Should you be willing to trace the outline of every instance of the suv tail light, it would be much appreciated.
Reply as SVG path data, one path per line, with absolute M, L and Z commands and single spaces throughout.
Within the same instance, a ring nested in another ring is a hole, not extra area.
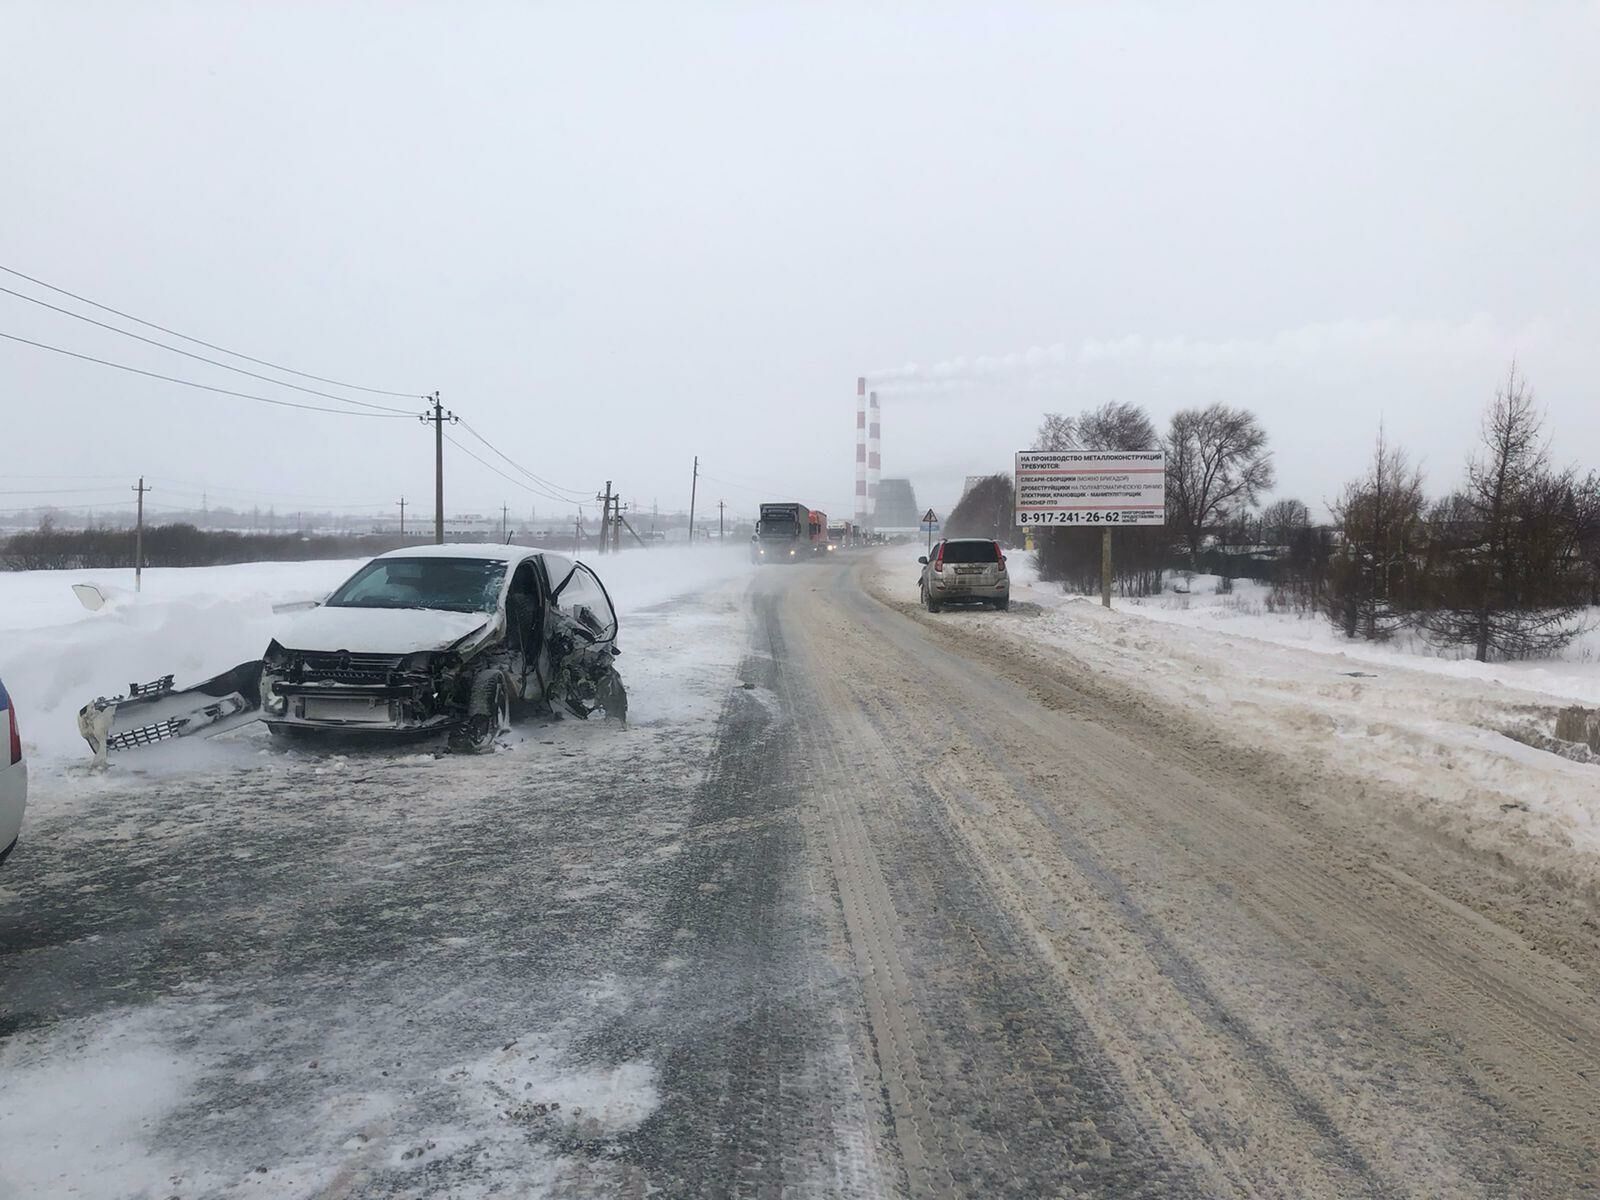
M 1002 550 L 997 541 L 992 544 L 994 544 L 998 567 L 998 571 L 1003 574 L 1006 570 L 1006 558 Z
M 13 765 L 21 761 L 22 751 L 19 731 L 14 706 L 8 705 L 7 709 L 9 729 L 9 745 L 10 749 L 9 762 Z
M 933 566 L 935 571 L 942 571 L 945 544 L 942 540 L 939 544 Z

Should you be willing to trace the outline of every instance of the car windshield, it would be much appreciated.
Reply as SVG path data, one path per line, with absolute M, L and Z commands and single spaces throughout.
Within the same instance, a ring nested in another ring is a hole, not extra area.
M 500 560 L 421 558 L 380 558 L 366 565 L 326 600 L 329 607 L 432 609 L 463 612 L 494 611 L 508 565 Z
M 987 540 L 957 540 L 945 542 L 943 558 L 945 562 L 958 563 L 993 563 L 999 561 L 995 543 Z

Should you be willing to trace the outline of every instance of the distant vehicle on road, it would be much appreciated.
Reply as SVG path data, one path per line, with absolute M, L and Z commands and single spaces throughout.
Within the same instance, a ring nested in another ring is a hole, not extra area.
M 803 560 L 827 551 L 827 515 L 799 503 L 775 502 L 762 504 L 756 534 L 752 542 L 752 559 L 759 563 L 793 562 Z
M 18 722 L 13 701 L 0 680 L 0 863 L 8 857 L 17 844 L 26 804 L 28 776 L 22 750 Z
M 809 510 L 807 536 L 812 555 L 825 555 L 829 550 L 827 513 L 818 510 Z
M 985 539 L 968 538 L 964 539 L 944 539 L 935 544 L 932 555 L 919 557 L 922 570 L 919 587 L 921 601 L 931 614 L 949 603 L 988 604 L 1003 611 L 1009 606 L 1009 577 L 1004 552 L 996 541 Z

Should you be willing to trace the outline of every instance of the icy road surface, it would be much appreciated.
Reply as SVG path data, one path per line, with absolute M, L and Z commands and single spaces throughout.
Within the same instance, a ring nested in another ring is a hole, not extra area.
M 287 753 L 244 737 L 177 773 L 57 779 L 0 880 L 0 1196 L 1475 1196 L 1582 1196 L 1596 1191 L 1600 1063 L 1594 900 L 1454 835 L 1389 772 L 1365 780 L 1358 745 L 1340 771 L 1292 746 L 1255 745 L 1226 708 L 1193 706 L 1111 670 L 1105 636 L 1038 645 L 1019 635 L 1038 612 L 920 614 L 861 560 L 735 576 L 630 618 L 622 663 L 641 719 L 627 730 L 579 721 L 526 725 L 492 757 Z

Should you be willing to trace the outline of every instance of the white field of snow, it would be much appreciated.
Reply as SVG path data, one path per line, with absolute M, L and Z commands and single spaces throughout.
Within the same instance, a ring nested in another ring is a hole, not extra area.
M 83 760 L 86 750 L 75 726 L 78 708 L 97 697 L 123 694 L 130 682 L 143 682 L 173 673 L 182 687 L 259 656 L 272 638 L 291 625 L 295 613 L 275 613 L 272 606 L 314 599 L 332 590 L 365 561 L 360 559 L 146 570 L 141 594 L 132 594 L 132 572 L 37 571 L 0 573 L 0 674 L 16 704 L 25 749 L 36 771 Z M 651 547 L 588 560 L 606 584 L 621 618 L 622 668 L 636 720 L 673 701 L 670 678 L 655 679 L 653 688 L 638 687 L 649 670 L 648 657 L 631 655 L 628 618 L 670 599 L 751 571 L 743 546 L 726 548 Z M 108 591 L 111 601 L 98 612 L 85 611 L 71 591 L 72 583 L 95 582 Z
M 949 620 L 974 623 L 975 632 L 1012 638 L 1055 651 L 1062 675 L 1088 670 L 1109 675 L 1170 705 L 1205 714 L 1219 722 L 1222 735 L 1269 745 L 1353 782 L 1329 804 L 1366 804 L 1362 780 L 1391 784 L 1416 807 L 1409 815 L 1471 846 L 1592 888 L 1600 886 L 1600 766 L 1574 762 L 1507 736 L 1506 730 L 1552 733 L 1556 710 L 1571 703 L 1600 704 L 1600 645 L 1592 632 L 1556 662 L 1483 665 L 1408 652 L 1405 645 L 1349 644 L 1320 620 L 1267 613 L 1263 597 L 1237 583 L 1232 597 L 1215 595 L 1214 582 L 1198 576 L 1188 597 L 1167 595 L 1138 602 L 1115 597 L 1109 612 L 1094 598 L 1064 594 L 1057 585 L 1040 583 L 1031 555 L 1012 554 L 1013 612 L 947 610 Z M 879 553 L 879 587 L 894 599 L 916 603 L 920 547 L 900 545 Z
M 1258 639 L 1374 664 L 1396 665 L 1458 678 L 1530 689 L 1585 705 L 1600 705 L 1600 612 L 1580 619 L 1581 632 L 1557 657 L 1543 660 L 1479 663 L 1472 659 L 1470 648 L 1435 646 L 1414 632 L 1404 631 L 1383 644 L 1349 639 L 1336 631 L 1322 613 L 1271 611 L 1272 587 L 1247 580 L 1235 580 L 1232 593 L 1218 593 L 1218 576 L 1199 574 L 1189 580 L 1173 579 L 1160 596 L 1113 601 L 1150 619 L 1225 632 L 1236 631 Z M 1185 594 L 1173 590 L 1174 585 L 1189 589 Z

